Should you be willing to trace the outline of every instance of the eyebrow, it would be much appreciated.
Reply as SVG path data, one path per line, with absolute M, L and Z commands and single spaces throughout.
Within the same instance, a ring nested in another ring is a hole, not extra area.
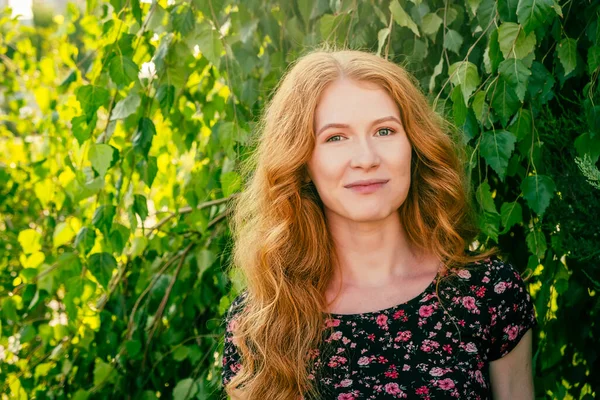
M 337 123 L 329 123 L 320 128 L 316 135 L 317 136 L 318 136 L 324 131 L 330 128 L 347 128 L 351 127 L 347 124 Z M 388 121 L 391 120 L 396 122 L 400 125 L 403 125 L 402 124 L 399 119 L 393 116 L 387 116 L 375 120 L 371 123 L 371 127 L 382 122 Z

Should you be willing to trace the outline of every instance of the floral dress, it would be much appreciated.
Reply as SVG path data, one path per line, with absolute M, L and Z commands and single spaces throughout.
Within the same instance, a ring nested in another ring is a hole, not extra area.
M 403 303 L 382 310 L 357 314 L 334 314 L 324 322 L 322 347 L 311 351 L 312 372 L 308 378 L 315 379 L 323 399 L 351 400 L 356 399 L 452 399 L 492 399 L 488 368 L 490 362 L 505 356 L 517 345 L 524 334 L 537 323 L 533 304 L 524 281 L 512 265 L 494 256 L 485 260 L 472 263 L 448 279 L 440 281 L 437 298 L 436 285 L 439 274 L 421 294 Z M 226 385 L 242 366 L 231 336 L 236 323 L 233 311 L 244 295 L 244 291 L 235 299 L 226 316 L 226 328 L 224 344 L 222 384 Z

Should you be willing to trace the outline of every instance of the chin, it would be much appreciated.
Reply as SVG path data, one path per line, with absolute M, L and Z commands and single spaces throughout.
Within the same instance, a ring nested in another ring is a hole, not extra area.
M 362 211 L 364 212 L 359 212 L 347 214 L 347 218 L 355 222 L 373 222 L 380 221 L 386 219 L 390 214 L 382 211 L 376 212 L 375 211 L 371 212 L 366 212 Z

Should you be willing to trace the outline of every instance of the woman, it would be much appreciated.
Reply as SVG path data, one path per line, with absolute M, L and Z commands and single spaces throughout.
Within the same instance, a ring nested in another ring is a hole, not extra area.
M 531 364 L 531 328 L 537 323 L 527 288 L 515 268 L 496 257 L 497 248 L 476 254 L 467 249 L 477 234 L 459 147 L 448 134 L 451 127 L 432 111 L 414 78 L 399 66 L 367 52 L 315 50 L 296 61 L 280 83 L 262 116 L 257 150 L 245 166 L 250 182 L 237 201 L 232 226 L 234 237 L 233 263 L 244 279 L 244 291 L 235 298 L 227 314 L 222 382 L 233 399 L 321 399 L 462 398 L 533 399 Z

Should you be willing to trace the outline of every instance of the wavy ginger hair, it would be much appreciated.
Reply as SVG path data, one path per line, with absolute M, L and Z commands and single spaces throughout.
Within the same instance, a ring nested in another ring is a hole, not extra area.
M 449 135 L 451 126 L 434 112 L 419 89 L 417 80 L 403 68 L 374 54 L 356 50 L 316 49 L 296 60 L 285 73 L 258 124 L 259 132 L 256 148 L 242 168 L 248 180 L 245 190 L 235 200 L 231 228 L 233 235 L 233 267 L 241 271 L 246 293 L 245 305 L 236 316 L 235 341 L 243 366 L 227 385 L 226 390 L 244 399 L 297 400 L 307 395 L 318 399 L 319 395 L 312 378 L 308 354 L 320 345 L 325 319 L 331 318 L 324 294 L 331 281 L 334 269 L 339 267 L 320 198 L 312 182 L 307 182 L 307 165 L 315 145 L 314 113 L 320 97 L 327 85 L 340 78 L 373 82 L 386 90 L 399 107 L 403 126 L 413 149 L 410 190 L 398 213 L 409 240 L 415 247 L 435 253 L 445 263 L 444 275 L 471 262 L 487 258 L 498 250 L 494 248 L 478 255 L 467 254 L 466 247 L 478 235 L 467 179 L 463 171 L 460 148 Z

